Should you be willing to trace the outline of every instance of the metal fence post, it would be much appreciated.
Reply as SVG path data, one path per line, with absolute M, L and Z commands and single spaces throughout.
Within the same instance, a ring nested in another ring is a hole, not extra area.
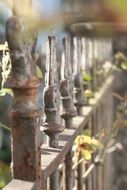
M 32 181 L 36 181 L 36 189 L 40 190 L 40 175 L 41 171 L 40 160 L 40 133 L 38 121 L 39 121 L 39 110 L 37 96 L 39 84 L 38 80 L 35 76 L 35 65 L 33 60 L 31 56 L 24 47 L 28 45 L 22 42 L 22 27 L 25 27 L 21 24 L 21 20 L 15 16 L 10 18 L 7 22 L 6 29 L 6 36 L 7 40 L 10 50 L 10 54 L 12 62 L 12 74 L 11 72 L 12 80 L 12 87 L 14 94 L 13 100 L 13 104 L 11 109 L 12 129 L 12 160 L 13 164 L 12 167 L 13 173 L 13 177 L 17 179 Z
M 75 115 L 76 117 L 76 110 L 74 106 L 73 100 L 71 94 L 72 94 L 71 90 L 72 90 L 71 82 L 72 78 L 72 68 L 70 56 L 70 41 L 68 38 L 64 38 L 63 41 L 63 52 L 62 57 L 61 74 L 60 89 L 63 106 L 62 118 L 64 118 L 65 122 L 66 128 L 70 129 L 73 128 L 72 119 Z M 72 190 L 73 186 L 73 181 L 72 158 L 72 151 L 70 150 L 67 154 L 65 160 L 65 189 L 68 190 Z
M 74 70 L 74 84 L 75 100 L 75 107 L 76 105 L 78 115 L 81 115 L 82 113 L 82 106 L 86 105 L 85 104 L 84 90 L 83 85 L 83 81 L 81 67 L 81 39 L 76 37 L 75 36 L 73 40 L 74 46 L 74 60 L 73 64 Z M 78 190 L 83 190 L 83 167 L 82 163 L 78 165 L 77 172 L 78 173 L 77 178 L 77 184 Z
M 79 38 L 75 37 L 74 37 L 73 41 L 74 47 L 74 53 L 73 57 L 74 57 L 73 63 L 74 77 L 74 85 L 75 101 L 75 105 L 77 109 L 78 115 L 82 114 L 81 113 L 81 110 L 82 106 L 86 105 L 85 104 L 84 93 L 83 85 L 83 81 L 81 69 L 81 42 Z
M 60 102 L 61 104 L 60 97 L 60 93 L 58 87 L 58 78 L 56 60 L 56 44 L 55 37 L 49 37 L 48 39 L 47 46 L 48 44 L 47 51 L 47 61 L 46 65 L 47 69 L 46 78 L 46 86 L 44 90 L 44 94 L 45 110 L 45 119 L 43 124 L 44 130 L 44 131 L 49 137 L 49 146 L 53 148 L 57 148 L 58 146 L 58 134 L 64 130 L 64 128 L 62 124 L 62 120 L 60 116 Z M 59 171 L 57 168 L 50 177 L 50 188 L 53 190 L 59 190 Z

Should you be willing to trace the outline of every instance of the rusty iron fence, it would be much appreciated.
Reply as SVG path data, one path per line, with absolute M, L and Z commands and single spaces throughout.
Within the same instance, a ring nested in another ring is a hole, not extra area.
M 111 177 L 110 166 L 111 168 L 111 161 L 110 157 L 106 157 L 103 166 L 97 162 L 95 168 L 86 179 L 85 176 L 85 172 L 91 163 L 85 164 L 84 162 L 77 165 L 75 169 L 73 167 L 73 154 L 72 147 L 75 139 L 78 135 L 83 133 L 84 129 L 90 129 L 92 137 L 95 135 L 104 127 L 110 130 L 112 126 L 113 113 L 112 98 L 112 90 L 113 78 L 111 68 L 104 74 L 102 71 L 106 62 L 111 61 L 112 57 L 112 39 L 109 38 L 90 36 L 83 34 L 83 36 L 65 37 L 61 43 L 63 44 L 63 48 L 61 58 L 61 63 L 57 63 L 57 50 L 56 52 L 57 41 L 55 37 L 53 36 L 48 37 L 47 42 L 46 69 L 44 95 L 42 93 L 42 98 L 44 98 L 44 120 L 40 123 L 40 113 L 38 102 L 38 95 L 39 81 L 35 75 L 35 59 L 22 44 L 22 40 L 20 34 L 20 25 L 19 21 L 15 16 L 7 21 L 6 34 L 12 62 L 12 71 L 11 75 L 12 81 L 12 88 L 14 93 L 13 104 L 11 109 L 12 131 L 12 171 L 13 179 L 3 190 L 18 190 L 22 189 L 27 190 L 41 190 L 84 190 L 105 190 L 109 188 Z M 92 80 L 89 82 L 84 84 L 82 73 L 84 70 L 92 76 Z M 84 90 L 90 89 L 93 93 L 93 97 L 89 98 L 84 96 Z M 41 144 L 40 138 L 44 132 L 46 137 L 45 143 Z M 58 65 L 60 69 L 58 71 Z

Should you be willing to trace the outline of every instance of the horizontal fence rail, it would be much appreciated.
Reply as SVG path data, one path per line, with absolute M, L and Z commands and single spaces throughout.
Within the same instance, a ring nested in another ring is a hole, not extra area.
M 6 190 L 15 190 L 13 189 L 20 190 L 22 189 L 27 190 L 34 190 L 35 188 L 35 187 L 34 183 L 30 182 L 23 181 L 21 180 L 14 179 L 3 189 Z
M 42 95 L 42 99 L 44 99 L 44 115 L 42 116 L 39 110 L 38 99 L 38 95 L 39 81 L 35 75 L 35 57 L 29 53 L 28 45 L 21 37 L 22 27 L 17 17 L 11 17 L 7 23 L 6 32 L 12 63 L 12 87 L 14 94 L 12 109 L 12 158 L 13 168 L 12 166 L 13 180 L 3 190 L 9 190 L 13 189 L 18 190 L 21 188 L 25 190 L 41 189 L 48 190 L 104 190 L 108 189 L 108 182 L 110 179 L 110 158 L 106 158 L 103 166 L 99 161 L 94 161 L 96 153 L 86 165 L 85 161 L 78 164 L 75 168 L 73 163 L 74 153 L 72 149 L 75 140 L 78 135 L 83 134 L 85 129 L 90 129 L 91 136 L 95 136 L 104 128 L 110 131 L 112 126 L 113 113 L 112 98 L 112 88 L 114 79 L 112 75 L 112 71 L 110 62 L 112 58 L 112 40 L 109 38 L 84 37 L 80 37 L 76 36 L 72 38 L 64 38 L 62 42 L 63 48 L 61 55 L 61 63 L 58 64 L 57 59 L 56 40 L 54 36 L 48 37 L 47 44 L 46 66 L 44 96 Z M 96 167 L 86 179 L 85 175 L 89 166 Z M 45 137 L 44 143 L 41 146 L 40 136 Z M 43 122 L 38 119 L 44 117 Z M 87 72 L 87 77 L 92 79 L 85 79 Z M 88 96 L 89 92 L 92 95 Z M 79 158 L 82 159 L 82 154 Z

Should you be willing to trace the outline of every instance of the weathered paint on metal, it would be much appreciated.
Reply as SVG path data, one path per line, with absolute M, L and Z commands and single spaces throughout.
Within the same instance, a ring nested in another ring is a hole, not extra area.
M 63 126 L 61 117 L 60 116 L 60 102 L 61 104 L 60 97 L 60 93 L 58 87 L 58 78 L 56 60 L 56 42 L 54 37 L 49 37 L 48 40 L 47 45 L 48 43 L 47 50 L 47 71 L 45 79 L 46 83 L 46 86 L 44 90 L 44 94 L 45 110 L 45 119 L 43 125 L 45 134 L 46 133 L 50 138 L 50 142 L 52 138 L 54 142 L 55 137 L 57 142 L 58 140 L 56 135 L 64 130 L 64 126 Z M 54 148 L 58 146 L 55 141 Z
M 6 30 L 6 36 L 8 44 L 10 49 L 10 53 L 12 64 L 12 74 L 11 72 L 12 87 L 14 94 L 12 106 L 11 110 L 12 140 L 12 165 L 13 177 L 17 179 L 32 181 L 36 181 L 37 189 L 39 190 L 40 186 L 40 179 L 41 175 L 40 168 L 41 170 L 40 157 L 40 135 L 39 124 L 38 124 L 40 112 L 39 110 L 37 97 L 39 84 L 39 80 L 35 76 L 35 65 L 30 54 L 28 53 L 26 48 L 24 48 L 28 45 L 23 43 L 22 36 L 22 32 L 23 26 L 22 20 L 15 16 L 13 16 L 7 21 Z
M 72 94 L 71 90 L 73 90 L 71 85 L 72 73 L 72 69 L 70 55 L 70 40 L 68 38 L 64 38 L 63 41 L 63 51 L 62 58 L 61 75 L 60 88 L 62 103 L 62 115 L 61 115 L 65 120 L 69 120 L 77 114 L 76 111 L 71 94 Z M 67 125 L 66 126 L 67 128 L 71 128 L 71 126 Z
M 47 47 L 47 71 L 45 80 L 46 82 L 46 86 L 44 91 L 45 111 L 45 119 L 43 124 L 44 130 L 44 131 L 48 136 L 49 134 L 49 146 L 53 148 L 57 148 L 59 145 L 59 139 L 58 141 L 59 133 L 61 133 L 64 129 L 64 125 L 63 127 L 62 120 L 60 114 L 60 102 L 61 104 L 60 97 L 60 93 L 58 87 L 58 75 L 57 71 L 56 54 L 56 42 L 55 37 L 50 37 L 48 38 Z M 53 172 L 50 177 L 50 189 L 55 190 L 59 190 L 59 171 L 57 167 Z
M 83 81 L 81 67 L 81 40 L 79 38 L 75 37 L 74 37 L 73 41 L 74 49 L 74 58 L 73 62 L 74 78 L 74 85 L 75 101 L 75 105 L 77 109 L 78 114 L 80 114 L 81 108 L 85 105 L 84 92 L 83 85 Z

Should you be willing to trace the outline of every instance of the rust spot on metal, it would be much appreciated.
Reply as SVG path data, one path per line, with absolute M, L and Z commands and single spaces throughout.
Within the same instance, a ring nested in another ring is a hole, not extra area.
M 25 32 L 29 32 L 24 30 L 23 19 L 15 16 L 8 19 L 6 27 L 6 36 L 8 44 L 9 45 L 12 64 L 12 73 L 11 75 L 12 87 L 14 94 L 13 102 L 11 111 L 12 127 L 12 144 L 13 148 L 12 152 L 13 168 L 13 172 L 14 178 L 31 181 L 36 181 L 37 186 L 36 189 L 40 189 L 40 175 L 41 171 L 40 162 L 40 140 L 38 120 L 40 113 L 37 96 L 38 94 L 39 80 L 35 76 L 35 63 L 27 49 L 29 39 L 27 39 L 27 42 L 24 42 L 23 36 Z

